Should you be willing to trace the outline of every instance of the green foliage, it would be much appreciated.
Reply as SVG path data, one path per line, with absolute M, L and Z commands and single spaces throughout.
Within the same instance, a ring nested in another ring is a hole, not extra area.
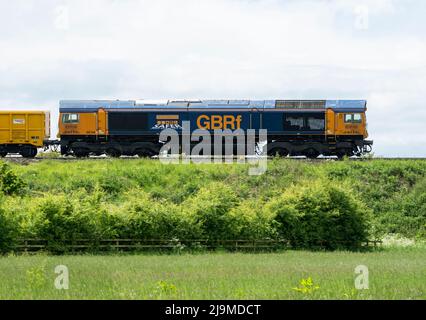
M 229 211 L 238 204 L 238 198 L 234 191 L 230 187 L 222 183 L 216 182 L 200 189 L 197 193 L 182 204 L 182 208 L 187 214 L 187 215 L 192 217 L 195 223 L 201 230 L 203 236 L 208 239 L 228 239 L 233 230 L 238 228 L 238 220 L 233 219 L 229 214 Z
M 12 195 L 22 193 L 24 189 L 25 185 L 25 184 L 22 179 L 15 174 L 10 168 L 8 164 L 0 162 L 0 191 L 7 195 Z
M 35 291 L 41 291 L 41 290 L 46 288 L 47 280 L 46 273 L 46 269 L 45 265 L 40 265 L 42 266 L 35 266 L 31 268 L 26 271 L 26 278 L 27 286 L 28 290 Z
M 388 204 L 388 208 L 389 212 L 387 214 L 383 214 L 377 217 L 377 225 L 386 226 L 386 231 L 393 233 L 398 233 L 407 237 L 416 237 L 426 239 L 425 227 L 426 219 L 426 179 L 424 178 L 414 185 L 411 191 L 403 195 L 402 194 L 398 195 L 398 201 Z
M 0 194 L 0 253 L 4 253 L 11 249 L 12 246 L 17 233 L 17 228 L 10 216 L 5 211 L 3 207 L 4 197 Z
M 109 160 L 60 162 L 46 159 L 23 166 L 13 163 L 0 163 L 0 191 L 2 195 L 0 209 L 0 247 L 4 252 L 11 248 L 13 240 L 19 238 L 43 238 L 59 248 L 66 242 L 76 241 L 81 238 L 94 240 L 119 238 L 173 240 L 177 248 L 183 248 L 182 241 L 186 239 L 233 240 L 277 239 L 290 241 L 294 246 L 307 248 L 346 249 L 356 248 L 368 237 L 375 238 L 390 234 L 400 234 L 409 238 L 426 238 L 426 161 L 376 160 L 357 161 L 307 162 L 288 159 L 275 159 L 269 161 L 266 173 L 259 176 L 248 176 L 248 165 L 195 164 L 185 165 L 166 165 L 150 160 Z
M 301 279 L 298 287 L 296 287 L 292 288 L 292 289 L 305 295 L 309 295 L 316 291 L 320 289 L 320 287 L 314 283 L 311 277 L 309 277 L 305 279 Z
M 176 286 L 173 284 L 163 280 L 161 280 L 156 283 L 156 285 L 155 289 L 153 293 L 154 297 L 160 299 L 165 297 L 176 296 L 178 291 Z
M 38 238 L 43 239 L 48 241 L 48 248 L 53 251 L 65 251 L 65 244 L 72 244 L 72 241 L 78 239 L 88 239 L 91 235 L 91 217 L 81 212 L 76 210 L 74 201 L 64 195 L 49 195 L 44 198 L 38 200 L 34 205 L 32 213 L 34 220 L 32 233 L 36 234 Z
M 231 209 L 227 215 L 227 219 L 230 226 L 228 236 L 232 239 L 248 239 L 252 240 L 277 238 L 277 232 L 276 228 L 278 224 L 274 219 L 274 215 L 263 208 L 265 204 L 261 201 L 253 199 L 250 199 Z
M 88 233 L 87 227 L 90 222 L 90 217 L 81 214 L 75 211 L 75 207 L 73 201 L 68 198 L 64 195 L 50 195 L 36 202 L 34 209 L 35 215 L 38 215 L 37 233 L 42 239 L 55 240 L 65 240 L 79 238 L 84 238 Z
M 331 252 L 315 252 L 299 250 L 289 250 L 285 252 L 251 253 L 206 253 L 174 255 L 160 254 L 77 254 L 60 256 L 41 254 L 8 255 L 0 257 L 0 297 L 5 300 L 35 299 L 39 300 L 86 299 L 112 300 L 121 299 L 165 299 L 169 300 L 184 299 L 227 299 L 231 300 L 240 299 L 258 300 L 263 299 L 333 299 L 424 300 L 426 296 L 426 246 L 405 248 L 387 248 L 383 250 L 363 253 L 343 251 Z M 357 290 L 354 286 L 354 280 L 357 276 L 354 272 L 354 268 L 361 263 L 369 267 L 370 273 L 369 290 Z M 58 275 L 54 273 L 55 265 L 67 265 L 70 272 L 70 283 L 69 290 L 59 290 L 54 287 L 54 280 Z M 295 287 L 308 290 L 306 294 L 291 288 Z M 313 286 L 309 281 L 301 283 L 300 279 L 306 279 L 311 277 Z M 308 289 L 319 285 L 320 289 Z
M 116 174 L 112 173 L 108 173 L 99 179 L 99 185 L 102 190 L 106 193 L 113 195 L 115 195 L 119 194 L 124 191 L 129 189 L 131 186 L 129 179 L 127 179 Z
M 148 239 L 171 239 L 175 238 L 179 239 L 196 238 L 198 230 L 189 217 L 184 215 L 178 206 L 170 202 L 152 199 L 149 194 L 140 189 L 130 191 L 126 195 L 126 202 L 119 210 L 120 223 L 118 233 L 121 238 Z
M 278 232 L 282 238 L 289 241 L 292 246 L 297 247 L 311 248 L 318 247 L 329 249 L 350 249 L 360 247 L 361 243 L 367 240 L 368 223 L 367 210 L 365 206 L 353 196 L 351 190 L 342 186 L 338 187 L 326 182 L 314 181 L 304 186 L 290 188 L 267 205 L 266 209 L 274 214 L 279 225 Z
M 57 151 L 41 151 L 43 152 L 39 152 L 37 156 L 39 158 L 49 159 L 54 158 L 59 158 L 61 155 L 61 153 Z

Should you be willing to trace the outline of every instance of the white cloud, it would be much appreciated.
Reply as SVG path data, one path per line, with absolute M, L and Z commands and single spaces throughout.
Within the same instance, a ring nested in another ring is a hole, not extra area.
M 355 1 L 324 0 L 320 1 L 236 0 L 214 0 L 78 1 L 20 1 L 0 3 L 0 108 L 27 107 L 37 108 L 44 106 L 56 111 L 58 100 L 64 98 L 108 98 L 112 99 L 186 97 L 215 98 L 369 98 L 369 129 L 374 140 L 376 153 L 386 155 L 426 155 L 423 145 L 426 136 L 422 120 L 425 115 L 421 94 L 426 82 L 426 24 L 422 15 L 423 1 L 381 0 Z M 366 30 L 356 28 L 360 5 L 368 8 L 368 26 Z

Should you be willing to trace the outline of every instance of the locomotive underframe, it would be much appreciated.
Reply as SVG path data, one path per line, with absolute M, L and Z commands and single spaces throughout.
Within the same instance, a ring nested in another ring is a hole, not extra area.
M 362 136 L 336 136 L 314 135 L 268 135 L 267 155 L 292 156 L 306 156 L 310 158 L 315 158 L 320 155 L 341 157 L 346 156 L 360 156 L 371 151 L 372 141 L 364 140 Z M 79 157 L 83 157 L 91 155 L 99 155 L 106 154 L 113 157 L 118 157 L 122 155 L 147 157 L 158 155 L 164 143 L 158 140 L 158 135 L 141 135 L 137 136 L 65 136 L 61 137 L 61 155 L 73 155 Z M 234 155 L 237 151 L 237 139 L 233 139 Z M 193 141 L 191 148 L 198 143 Z M 213 145 L 211 149 L 213 155 Z M 226 154 L 223 150 L 222 154 Z
M 5 157 L 8 153 L 17 154 L 21 154 L 23 157 L 28 158 L 32 158 L 36 156 L 37 154 L 37 147 L 33 145 L 29 144 L 3 144 L 1 145 L 0 146 L 0 157 Z

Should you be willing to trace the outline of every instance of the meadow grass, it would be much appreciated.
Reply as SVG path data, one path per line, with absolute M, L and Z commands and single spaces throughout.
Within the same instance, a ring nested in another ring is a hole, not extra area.
M 42 254 L 32 255 L 6 256 L 0 257 L 0 299 L 7 299 L 426 299 L 426 251 L 424 247 L 417 248 L 396 248 L 364 253 L 346 252 L 325 252 L 287 251 L 275 253 L 226 253 L 222 252 L 178 255 L 142 254 L 89 255 L 50 256 Z M 69 290 L 59 290 L 54 288 L 55 266 L 60 264 L 68 267 L 70 275 Z M 357 265 L 366 265 L 369 270 L 369 290 L 357 290 L 354 285 L 355 269 Z M 318 289 L 303 293 L 293 289 L 300 286 L 300 281 L 310 277 Z

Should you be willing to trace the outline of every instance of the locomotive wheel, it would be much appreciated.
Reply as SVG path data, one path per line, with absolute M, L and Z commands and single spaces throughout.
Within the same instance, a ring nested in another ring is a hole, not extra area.
M 82 148 L 76 148 L 72 151 L 74 151 L 74 156 L 78 158 L 88 157 L 89 153 L 90 152 L 86 149 Z
M 316 159 L 320 154 L 317 150 L 313 149 L 309 149 L 305 154 L 305 156 L 309 159 Z
M 121 151 L 117 149 L 113 148 L 110 148 L 106 150 L 106 154 L 111 157 L 115 158 L 119 158 L 121 155 Z
M 349 157 L 352 156 L 351 151 L 352 150 L 341 149 L 343 150 L 338 150 L 336 154 L 337 158 L 340 160 L 344 158 L 345 156 Z
M 20 153 L 22 157 L 27 158 L 34 158 L 37 154 L 37 149 L 34 147 L 29 147 L 24 149 L 20 152 Z
M 149 157 L 149 158 L 155 155 L 155 152 L 149 149 L 140 149 L 136 151 L 137 155 L 141 158 L 145 158 Z
M 286 157 L 289 153 L 287 149 L 283 148 L 276 147 L 267 152 L 269 156 L 275 156 Z

